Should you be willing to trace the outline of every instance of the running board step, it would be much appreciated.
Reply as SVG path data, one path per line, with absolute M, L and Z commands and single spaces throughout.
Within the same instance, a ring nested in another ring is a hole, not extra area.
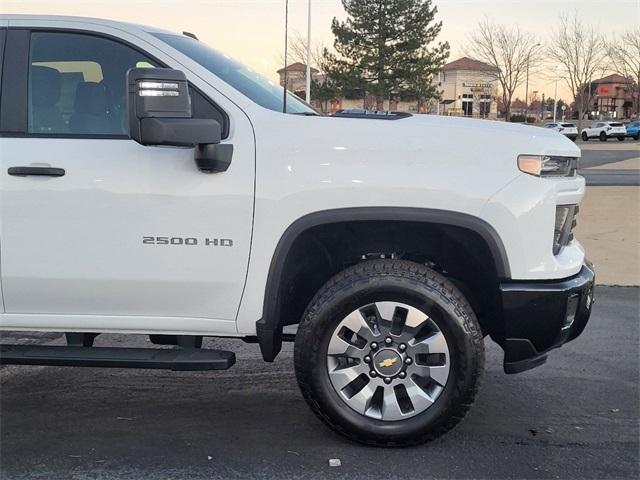
M 235 353 L 228 351 L 190 348 L 186 349 L 163 349 L 117 348 L 62 346 L 4 345 L 0 345 L 0 364 L 62 366 L 155 369 L 162 369 L 178 371 L 226 370 L 235 364 Z

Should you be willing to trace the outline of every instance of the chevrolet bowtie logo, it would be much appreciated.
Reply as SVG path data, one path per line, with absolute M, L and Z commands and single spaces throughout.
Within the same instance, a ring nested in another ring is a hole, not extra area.
M 392 358 L 386 359 L 380 363 L 379 364 L 379 368 L 384 368 L 393 366 L 393 364 L 398 360 L 397 356 L 396 358 Z

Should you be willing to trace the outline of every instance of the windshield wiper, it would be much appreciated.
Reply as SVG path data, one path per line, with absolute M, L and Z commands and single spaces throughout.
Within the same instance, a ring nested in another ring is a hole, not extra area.
M 307 116 L 321 116 L 317 113 L 313 112 L 294 112 L 296 113 L 287 112 L 292 115 Z

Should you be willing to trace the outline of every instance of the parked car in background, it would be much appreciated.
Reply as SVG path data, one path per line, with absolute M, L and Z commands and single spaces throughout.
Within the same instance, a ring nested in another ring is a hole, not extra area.
M 625 125 L 626 131 L 626 136 L 632 138 L 636 141 L 640 139 L 640 121 L 634 121 L 629 123 Z
M 616 138 L 620 141 L 624 141 L 625 137 L 628 135 L 624 124 L 617 122 L 596 122 L 590 127 L 582 129 L 582 140 L 587 141 L 592 138 L 599 138 L 600 141 L 605 142 L 610 138 Z
M 551 123 L 547 123 L 542 127 L 557 131 L 573 141 L 575 141 L 578 136 L 578 130 L 575 124 L 570 123 L 549 122 Z

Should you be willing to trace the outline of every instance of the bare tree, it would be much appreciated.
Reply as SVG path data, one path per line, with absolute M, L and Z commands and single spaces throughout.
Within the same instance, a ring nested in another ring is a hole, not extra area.
M 300 31 L 296 30 L 290 35 L 288 47 L 288 56 L 287 61 L 288 65 L 295 63 L 301 63 L 306 65 L 307 61 L 307 41 L 306 37 L 302 35 Z M 322 65 L 323 53 L 325 47 L 322 42 L 312 42 L 312 59 L 311 66 L 319 70 Z M 284 65 L 284 56 L 282 53 L 277 57 L 280 64 Z
M 329 95 L 326 88 L 321 88 L 324 83 L 327 76 L 327 64 L 325 60 L 324 52 L 326 48 L 321 40 L 316 40 L 316 42 L 312 42 L 311 55 L 311 68 L 317 70 L 317 72 L 312 72 L 311 79 L 311 87 L 312 99 L 321 101 L 323 104 L 322 110 L 325 111 L 327 104 L 325 97 Z M 283 52 L 277 57 L 280 65 L 292 66 L 292 64 L 299 63 L 306 65 L 307 61 L 307 39 L 300 32 L 296 30 L 289 36 L 288 45 L 288 51 L 286 63 Z M 303 79 L 306 83 L 306 71 L 303 76 Z M 287 88 L 291 89 L 290 84 Z
M 597 73 L 601 73 L 607 64 L 607 57 L 604 39 L 594 28 L 581 22 L 576 12 L 572 15 L 564 14 L 560 16 L 559 25 L 552 35 L 548 52 L 550 59 L 559 65 L 561 75 L 572 92 L 573 98 L 578 109 L 578 130 L 581 130 L 583 116 L 590 102 L 585 102 L 585 98 L 590 96 L 585 94 L 585 90 L 590 87 Z
M 525 81 L 530 65 L 536 65 L 540 57 L 541 49 L 534 36 L 526 32 L 521 31 L 517 26 L 509 28 L 503 25 L 494 24 L 486 17 L 469 36 L 471 46 L 468 50 L 468 56 L 484 62 L 495 68 L 494 72 L 486 72 L 499 82 L 501 89 L 502 104 L 505 111 L 505 122 L 510 120 L 511 105 L 515 91 Z
M 611 67 L 614 72 L 630 80 L 630 87 L 633 105 L 633 110 L 636 114 L 640 112 L 640 27 L 623 33 L 620 37 L 607 43 L 607 50 L 611 63 Z

